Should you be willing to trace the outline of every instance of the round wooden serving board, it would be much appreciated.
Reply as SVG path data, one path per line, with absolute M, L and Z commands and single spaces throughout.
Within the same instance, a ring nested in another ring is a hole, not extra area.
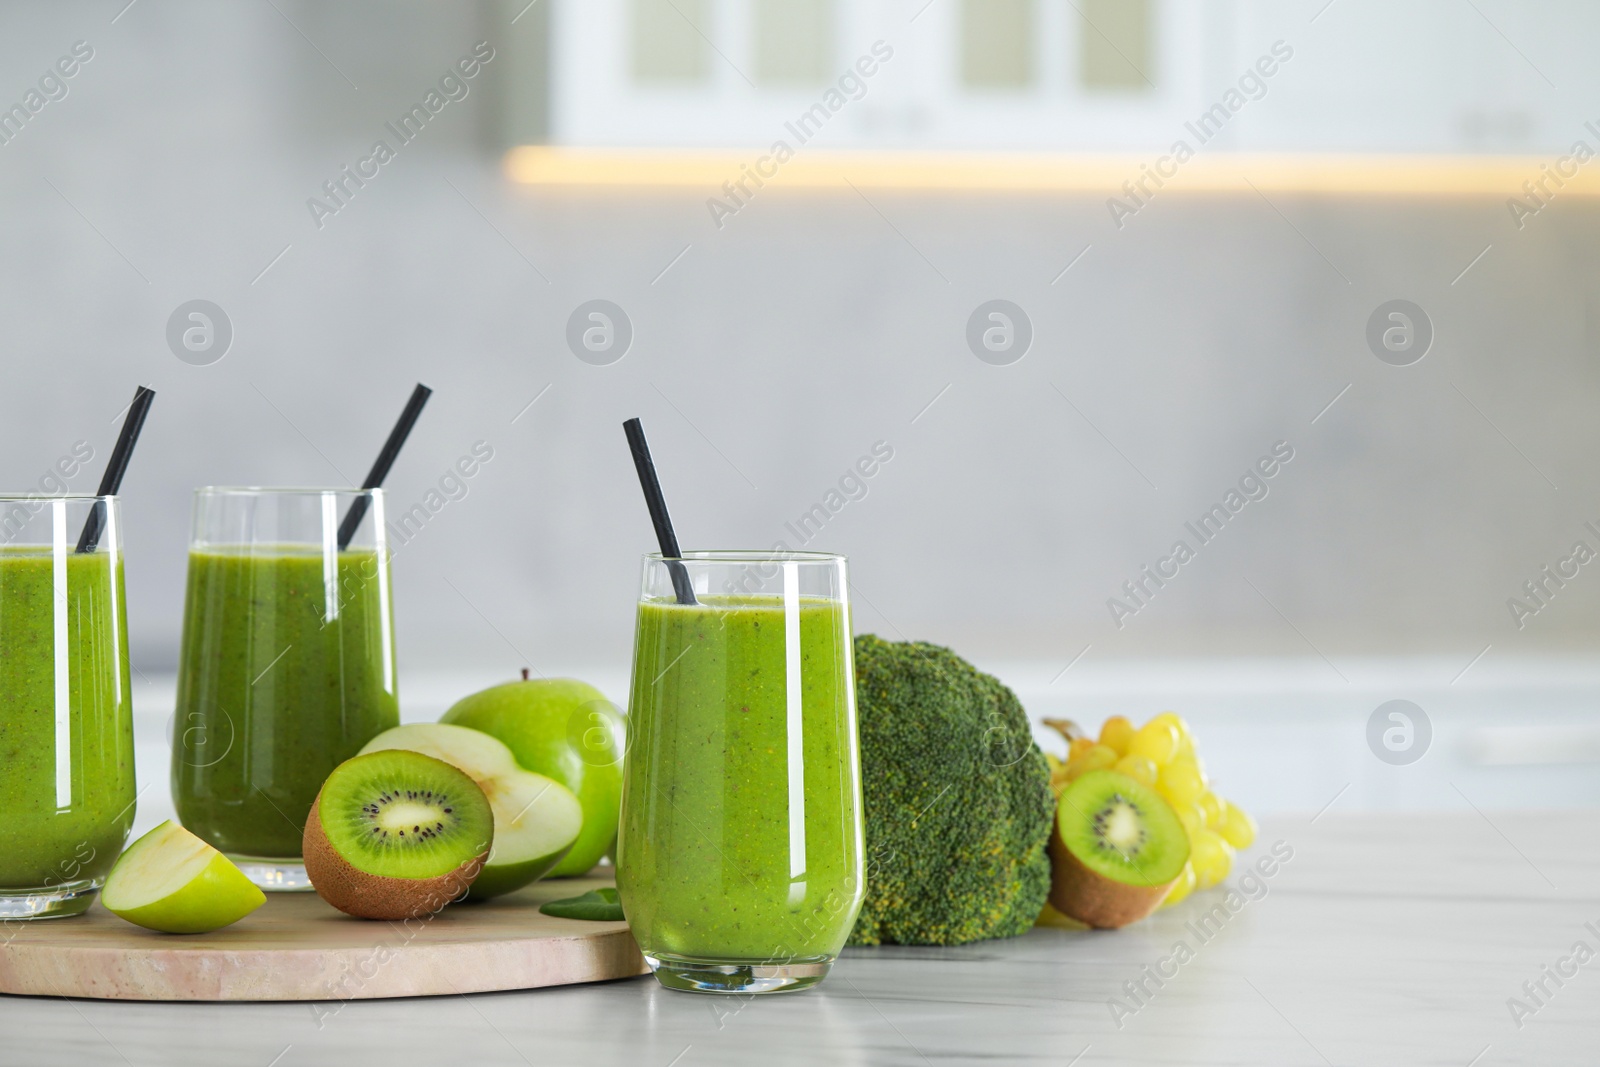
M 206 935 L 166 935 L 138 928 L 108 913 L 97 901 L 84 917 L 0 923 L 0 993 L 133 1000 L 239 1001 L 337 1001 L 520 989 L 608 980 L 649 973 L 626 923 L 567 920 L 541 914 L 538 904 L 611 884 L 610 878 L 573 878 L 541 883 L 486 903 L 452 905 L 428 919 L 405 922 L 366 921 L 344 916 L 312 893 L 269 893 L 266 905 L 233 926 Z

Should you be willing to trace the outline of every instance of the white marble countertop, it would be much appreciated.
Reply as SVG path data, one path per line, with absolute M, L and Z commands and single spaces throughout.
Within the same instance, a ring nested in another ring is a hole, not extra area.
M 0 1065 L 116 1064 L 222 1067 L 575 1064 L 682 1067 L 706 1064 L 799 1063 L 915 1065 L 984 1063 L 1254 1065 L 1406 1064 L 1454 1067 L 1595 1062 L 1600 1040 L 1600 955 L 1582 964 L 1570 955 L 1579 941 L 1600 954 L 1600 813 L 1341 814 L 1337 804 L 1319 817 L 1271 818 L 1229 882 L 1279 841 L 1294 854 L 1229 914 L 1218 889 L 1114 934 L 1037 929 L 1023 938 L 952 948 L 851 949 L 820 988 L 795 995 L 740 999 L 670 993 L 648 978 L 537 991 L 344 1004 L 336 1014 L 304 1004 L 162 1004 L 0 997 Z M 1170 974 L 1135 1002 L 1124 989 L 1148 967 Z M 1182 940 L 1191 958 L 1166 963 Z M 1543 968 L 1570 972 L 1557 985 Z M 1513 996 L 1528 1008 L 1513 1019 Z

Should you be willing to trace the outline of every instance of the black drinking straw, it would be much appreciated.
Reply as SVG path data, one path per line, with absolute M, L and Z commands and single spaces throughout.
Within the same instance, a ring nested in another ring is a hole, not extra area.
M 662 555 L 666 558 L 678 602 L 684 605 L 693 605 L 697 603 L 687 571 L 680 561 L 681 554 L 640 420 L 632 417 L 623 424 L 634 462 L 655 530 Z
M 431 394 L 432 390 L 422 384 L 418 383 L 365 480 L 362 489 L 375 489 L 381 486 Z M 369 508 L 370 496 L 363 495 L 357 497 L 339 528 L 338 545 L 341 551 L 348 547 Z
M 156 392 L 143 386 L 138 386 L 117 441 L 98 488 L 97 496 L 104 497 L 118 494 L 131 456 Z M 101 501 L 95 501 L 76 546 L 76 553 L 91 553 L 96 550 L 104 527 L 105 504 Z

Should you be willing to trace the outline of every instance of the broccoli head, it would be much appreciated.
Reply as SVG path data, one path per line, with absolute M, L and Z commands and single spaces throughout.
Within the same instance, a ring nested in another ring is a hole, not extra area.
M 1048 895 L 1052 867 L 1046 850 L 1054 813 L 1046 760 L 1033 740 L 1021 703 L 1007 687 L 941 646 L 919 642 L 897 643 L 862 634 L 854 642 L 863 786 L 866 852 L 866 895 L 850 944 L 956 944 L 1023 934 L 1032 926 Z

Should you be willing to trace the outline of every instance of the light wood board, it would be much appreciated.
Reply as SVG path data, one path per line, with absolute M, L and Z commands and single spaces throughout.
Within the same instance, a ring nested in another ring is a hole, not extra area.
M 406 922 L 367 921 L 344 916 L 312 893 L 270 893 L 266 904 L 233 926 L 205 935 L 166 935 L 133 926 L 104 910 L 98 902 L 82 917 L 7 923 L 0 931 L 0 993 L 130 1000 L 233 1001 L 329 1001 L 435 995 L 531 988 L 609 980 L 649 973 L 626 923 L 562 919 L 541 914 L 537 905 L 611 884 L 608 877 L 548 881 L 482 904 L 452 904 L 434 917 Z

